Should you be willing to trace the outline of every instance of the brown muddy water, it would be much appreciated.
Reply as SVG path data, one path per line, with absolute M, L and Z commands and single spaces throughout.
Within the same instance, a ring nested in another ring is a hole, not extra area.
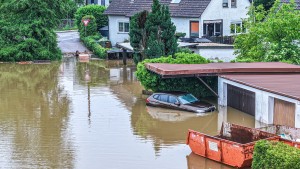
M 95 61 L 88 63 L 78 63 L 72 58 L 67 58 L 64 62 L 45 65 L 34 65 L 0 64 L 0 168 L 19 169 L 49 168 L 108 169 L 219 169 L 225 169 L 229 167 L 193 154 L 187 145 L 185 145 L 187 130 L 192 129 L 209 134 L 216 134 L 221 126 L 222 121 L 226 121 L 247 126 L 254 127 L 256 122 L 253 117 L 228 107 L 220 107 L 220 113 L 216 112 L 205 115 L 198 115 L 191 113 L 149 107 L 145 106 L 145 96 L 141 95 L 142 88 L 134 75 L 135 67 L 131 66 L 124 67 L 119 61 Z

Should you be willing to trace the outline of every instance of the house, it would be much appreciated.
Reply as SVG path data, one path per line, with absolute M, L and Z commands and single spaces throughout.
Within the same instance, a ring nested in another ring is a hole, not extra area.
M 88 4 L 92 4 L 106 6 L 106 7 L 109 6 L 109 0 L 86 0 L 85 3 Z
M 239 33 L 242 27 L 242 19 L 247 17 L 248 8 L 251 4 L 249 0 L 160 0 L 161 4 L 168 5 L 171 13 L 171 19 L 177 29 L 177 32 L 181 32 L 186 34 L 185 38 L 196 38 L 204 36 L 224 36 Z M 145 10 L 151 10 L 152 0 L 113 0 L 110 5 L 104 13 L 109 17 L 109 38 L 114 46 L 118 42 L 123 42 L 129 39 L 129 25 L 130 17 L 136 13 Z

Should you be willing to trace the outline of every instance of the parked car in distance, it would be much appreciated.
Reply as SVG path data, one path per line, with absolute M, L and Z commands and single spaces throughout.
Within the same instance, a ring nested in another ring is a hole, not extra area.
M 150 106 L 154 106 L 166 108 L 181 110 L 194 112 L 199 113 L 210 112 L 215 111 L 216 107 L 213 105 L 209 103 L 202 101 L 201 101 L 191 94 L 186 92 L 170 91 L 168 92 L 162 92 L 154 93 L 146 99 L 146 105 Z

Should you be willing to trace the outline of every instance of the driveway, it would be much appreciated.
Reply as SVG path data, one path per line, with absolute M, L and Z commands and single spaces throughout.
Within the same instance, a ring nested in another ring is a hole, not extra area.
M 58 47 L 60 48 L 63 53 L 75 53 L 77 49 L 80 52 L 88 51 L 88 50 L 80 41 L 79 37 L 79 33 L 76 31 L 72 31 L 68 32 L 57 32 L 58 43 Z

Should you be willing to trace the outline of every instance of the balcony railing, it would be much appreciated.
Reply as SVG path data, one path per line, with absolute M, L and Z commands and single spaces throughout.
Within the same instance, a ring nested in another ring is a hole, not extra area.
M 234 36 L 204 36 L 202 37 L 208 39 L 214 43 L 229 44 L 233 44 L 234 42 Z

